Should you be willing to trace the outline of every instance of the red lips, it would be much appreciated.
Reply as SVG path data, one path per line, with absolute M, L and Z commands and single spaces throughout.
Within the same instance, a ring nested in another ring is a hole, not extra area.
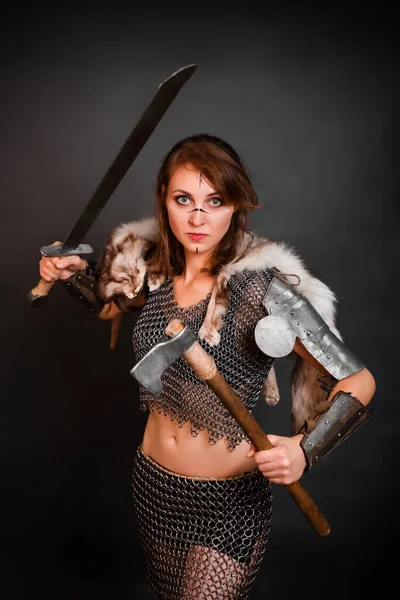
M 199 241 L 203 239 L 208 236 L 206 234 L 194 233 L 189 233 L 187 234 L 190 238 L 191 239 L 195 241 Z

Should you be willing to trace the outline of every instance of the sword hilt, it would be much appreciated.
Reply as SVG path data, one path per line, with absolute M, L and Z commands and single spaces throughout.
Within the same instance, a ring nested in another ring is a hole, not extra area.
M 44 304 L 44 301 L 47 301 L 47 296 L 55 282 L 48 282 L 41 278 L 39 282 L 36 287 L 32 288 L 27 295 L 28 300 L 31 304 L 35 303 L 38 306 Z
M 57 257 L 89 254 L 93 252 L 92 247 L 88 244 L 81 244 L 73 248 L 64 246 L 60 244 L 59 244 L 40 247 L 41 256 L 52 257 Z M 31 305 L 36 304 L 37 306 L 42 305 L 47 301 L 47 297 L 55 281 L 47 282 L 42 277 L 34 289 L 33 287 L 27 295 L 28 300 Z
M 197 64 L 190 64 L 179 69 L 158 86 L 156 93 L 142 114 L 111 165 L 104 176 L 78 220 L 64 241 L 67 246 L 76 244 L 77 240 L 83 239 L 92 224 L 113 193 L 163 116 L 183 86 L 197 69 Z M 31 304 L 46 298 L 53 284 L 42 280 L 27 295 Z M 55 246 L 47 246 L 40 249 L 44 256 L 64 256 L 65 247 Z M 92 249 L 85 251 L 86 245 L 82 244 L 75 248 L 68 247 L 69 255 L 91 253 Z

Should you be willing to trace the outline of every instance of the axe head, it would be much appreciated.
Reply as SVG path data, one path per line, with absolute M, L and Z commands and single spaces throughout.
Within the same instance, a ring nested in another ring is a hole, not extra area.
M 165 372 L 172 364 L 176 360 L 182 356 L 197 340 L 196 336 L 190 328 L 186 326 L 178 333 L 172 337 L 166 337 L 156 344 L 133 368 L 129 373 L 134 377 L 155 396 L 160 396 L 162 389 L 162 377 Z

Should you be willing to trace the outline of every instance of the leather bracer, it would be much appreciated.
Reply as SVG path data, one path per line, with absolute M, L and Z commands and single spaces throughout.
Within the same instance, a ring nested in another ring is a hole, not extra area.
M 65 280 L 59 280 L 63 287 L 70 293 L 73 298 L 79 302 L 88 310 L 94 314 L 97 315 L 103 310 L 105 303 L 97 293 L 97 280 L 95 268 L 89 263 L 87 269 L 79 271 L 72 276 Z
M 340 444 L 371 416 L 371 411 L 364 406 L 357 398 L 346 392 L 340 391 L 335 394 L 331 401 L 326 400 L 316 406 L 316 413 L 313 419 L 307 420 L 299 432 L 305 434 L 300 443 L 305 455 L 307 463 L 306 472 L 324 456 Z

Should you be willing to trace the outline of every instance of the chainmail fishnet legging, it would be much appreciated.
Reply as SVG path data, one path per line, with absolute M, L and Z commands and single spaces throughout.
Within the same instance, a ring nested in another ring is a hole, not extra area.
M 181 476 L 167 470 L 143 453 L 140 447 L 136 455 L 132 481 L 134 502 L 147 566 L 147 580 L 153 596 L 160 600 L 182 600 L 191 599 L 214 600 L 246 600 L 266 549 L 270 525 L 272 508 L 271 483 L 258 471 L 230 478 L 201 478 Z

